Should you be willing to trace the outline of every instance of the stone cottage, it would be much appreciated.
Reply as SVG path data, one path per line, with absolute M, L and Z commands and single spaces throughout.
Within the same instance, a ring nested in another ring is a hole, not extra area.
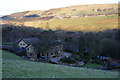
M 63 54 L 63 47 L 62 43 L 58 41 L 53 41 L 55 42 L 52 42 L 48 44 L 48 48 L 46 52 L 45 53 L 41 53 L 37 55 L 39 56 L 46 56 L 47 58 L 48 59 L 49 59 L 62 56 Z
M 32 58 L 33 57 L 34 59 L 36 56 L 35 56 L 36 52 L 35 52 L 35 48 L 31 45 L 33 42 L 36 42 L 37 40 L 36 38 L 24 38 L 24 39 L 19 39 L 19 40 L 17 40 L 13 43 L 13 46 L 14 46 L 14 52 L 17 53 L 18 55 L 23 56 L 24 55 Z M 25 53 L 23 54 L 23 53 Z M 34 53 L 34 54 L 33 53 Z M 33 55 L 32 54 L 33 54 Z
M 48 59 L 49 59 L 57 57 L 62 56 L 63 52 L 63 47 L 62 43 L 58 40 L 57 40 L 47 43 L 47 45 L 46 50 L 45 48 L 43 52 L 42 50 L 44 46 L 45 47 L 43 42 L 42 41 L 35 38 L 28 38 L 24 39 L 18 40 L 14 42 L 14 46 L 16 47 L 16 51 L 20 54 L 22 54 L 19 52 L 24 51 L 26 52 L 26 56 L 31 57 L 29 58 L 37 59 L 41 57 L 39 56 L 45 56 L 47 60 Z

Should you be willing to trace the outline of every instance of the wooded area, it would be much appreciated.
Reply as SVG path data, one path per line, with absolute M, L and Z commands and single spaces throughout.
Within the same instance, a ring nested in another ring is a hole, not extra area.
M 84 54 L 88 54 L 90 59 L 95 57 L 96 56 L 102 56 L 111 57 L 115 59 L 120 59 L 120 54 L 119 56 L 120 50 L 120 31 L 119 29 L 109 30 L 101 32 L 80 32 L 64 31 L 58 30 L 54 31 L 50 30 L 43 30 L 39 28 L 35 28 L 22 26 L 3 25 L 2 28 L 2 36 L 3 44 L 9 43 L 19 39 L 28 38 L 37 38 L 35 37 L 42 39 L 40 40 L 45 41 L 47 42 L 53 40 L 61 40 L 63 44 L 64 50 L 66 51 L 70 51 L 79 55 Z M 74 51 L 73 49 L 74 47 Z

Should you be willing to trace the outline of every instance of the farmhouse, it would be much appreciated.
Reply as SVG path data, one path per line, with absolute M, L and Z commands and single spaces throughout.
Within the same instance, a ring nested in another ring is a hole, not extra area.
M 48 44 L 48 48 L 46 52 L 47 53 L 40 53 L 40 56 L 46 56 L 48 59 L 62 56 L 63 54 L 63 47 L 62 43 L 58 41 L 53 41 L 55 42 L 52 42 Z
M 25 39 L 20 39 L 15 41 L 14 43 L 13 41 L 13 45 L 19 50 L 23 50 L 29 45 L 33 42 L 37 40 L 36 38 L 23 38 Z
M 26 47 L 26 55 L 31 58 L 36 59 L 37 59 L 37 52 L 34 46 L 30 44 Z
M 49 59 L 62 56 L 63 52 L 63 47 L 62 43 L 58 40 L 51 42 L 47 44 L 47 47 L 43 45 L 45 44 L 40 40 L 35 39 L 37 38 L 26 38 L 28 39 L 23 39 L 15 41 L 14 45 L 15 45 L 17 50 L 16 51 L 20 53 L 18 54 L 21 54 L 20 51 L 25 51 L 26 52 L 26 56 L 27 56 L 34 59 L 39 59 L 41 55 L 42 56 L 45 56 L 47 60 L 48 59 Z M 42 51 L 44 47 L 45 47 L 44 51 Z

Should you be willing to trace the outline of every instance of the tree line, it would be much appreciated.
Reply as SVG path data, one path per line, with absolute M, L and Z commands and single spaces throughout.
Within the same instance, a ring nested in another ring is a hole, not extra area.
M 40 39 L 45 43 L 47 42 L 51 42 L 53 40 L 61 40 L 64 46 L 72 47 L 68 49 L 70 49 L 74 54 L 74 52 L 79 55 L 84 54 L 88 54 L 89 57 L 87 58 L 93 58 L 97 56 L 102 56 L 111 57 L 115 59 L 120 59 L 120 54 L 119 56 L 120 50 L 120 29 L 109 30 L 105 31 L 93 32 L 83 32 L 81 31 L 77 32 L 69 31 L 55 30 L 57 31 L 49 30 L 43 30 L 39 28 L 28 27 L 22 26 L 5 25 L 2 25 L 2 42 L 5 43 L 13 42 L 13 41 L 24 38 L 31 38 L 36 37 Z M 76 48 L 74 49 L 75 51 L 77 47 L 78 48 L 77 52 L 73 51 L 73 48 Z M 68 48 L 63 49 L 65 50 Z

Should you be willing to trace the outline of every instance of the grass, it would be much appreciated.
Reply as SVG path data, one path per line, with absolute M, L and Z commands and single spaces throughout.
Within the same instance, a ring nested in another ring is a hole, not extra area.
M 49 15 L 51 15 L 55 14 L 56 16 L 65 15 L 63 14 L 71 16 L 73 15 L 77 15 L 81 16 L 86 14 L 87 15 L 92 14 L 96 15 L 97 14 L 103 14 L 114 13 L 118 11 L 116 10 L 118 7 L 118 5 L 116 4 L 96 4 L 98 5 L 94 4 L 89 4 L 91 5 L 82 5 L 70 6 L 61 8 L 57 8 L 48 10 L 46 10 L 52 14 Z M 31 11 L 27 13 L 27 15 L 36 14 L 37 14 L 41 15 L 42 12 L 42 17 L 43 16 L 48 16 L 48 14 L 44 14 L 43 12 L 45 11 L 36 10 L 38 11 Z M 106 9 L 106 11 L 93 11 L 93 9 L 103 9 L 101 10 Z M 111 10 L 107 10 L 111 8 L 112 8 Z M 74 10 L 76 11 L 73 11 Z
M 2 72 L 3 70 L 2 74 L 3 78 L 118 78 L 118 72 L 114 72 L 106 71 L 91 69 L 84 68 L 80 68 L 65 66 L 53 64 L 44 63 L 36 62 L 29 61 L 22 59 L 22 58 L 15 55 L 11 53 L 6 51 L 0 51 L 1 52 L 2 52 L 3 57 L 2 55 L 3 62 L 1 63 L 3 64 L 2 67 Z
M 82 67 L 87 68 L 100 68 L 104 66 L 100 65 L 91 63 L 87 63 L 87 64 L 82 66 Z
M 112 15 L 110 16 L 103 16 L 91 17 L 87 17 L 73 18 L 57 19 L 52 19 L 48 21 L 31 21 L 33 22 L 29 21 L 25 22 L 24 25 L 29 26 L 39 27 L 45 29 L 46 26 L 50 27 L 49 28 L 54 30 L 58 28 L 62 30 L 73 31 L 100 31 L 112 29 L 117 29 L 118 27 L 118 17 L 116 15 Z

